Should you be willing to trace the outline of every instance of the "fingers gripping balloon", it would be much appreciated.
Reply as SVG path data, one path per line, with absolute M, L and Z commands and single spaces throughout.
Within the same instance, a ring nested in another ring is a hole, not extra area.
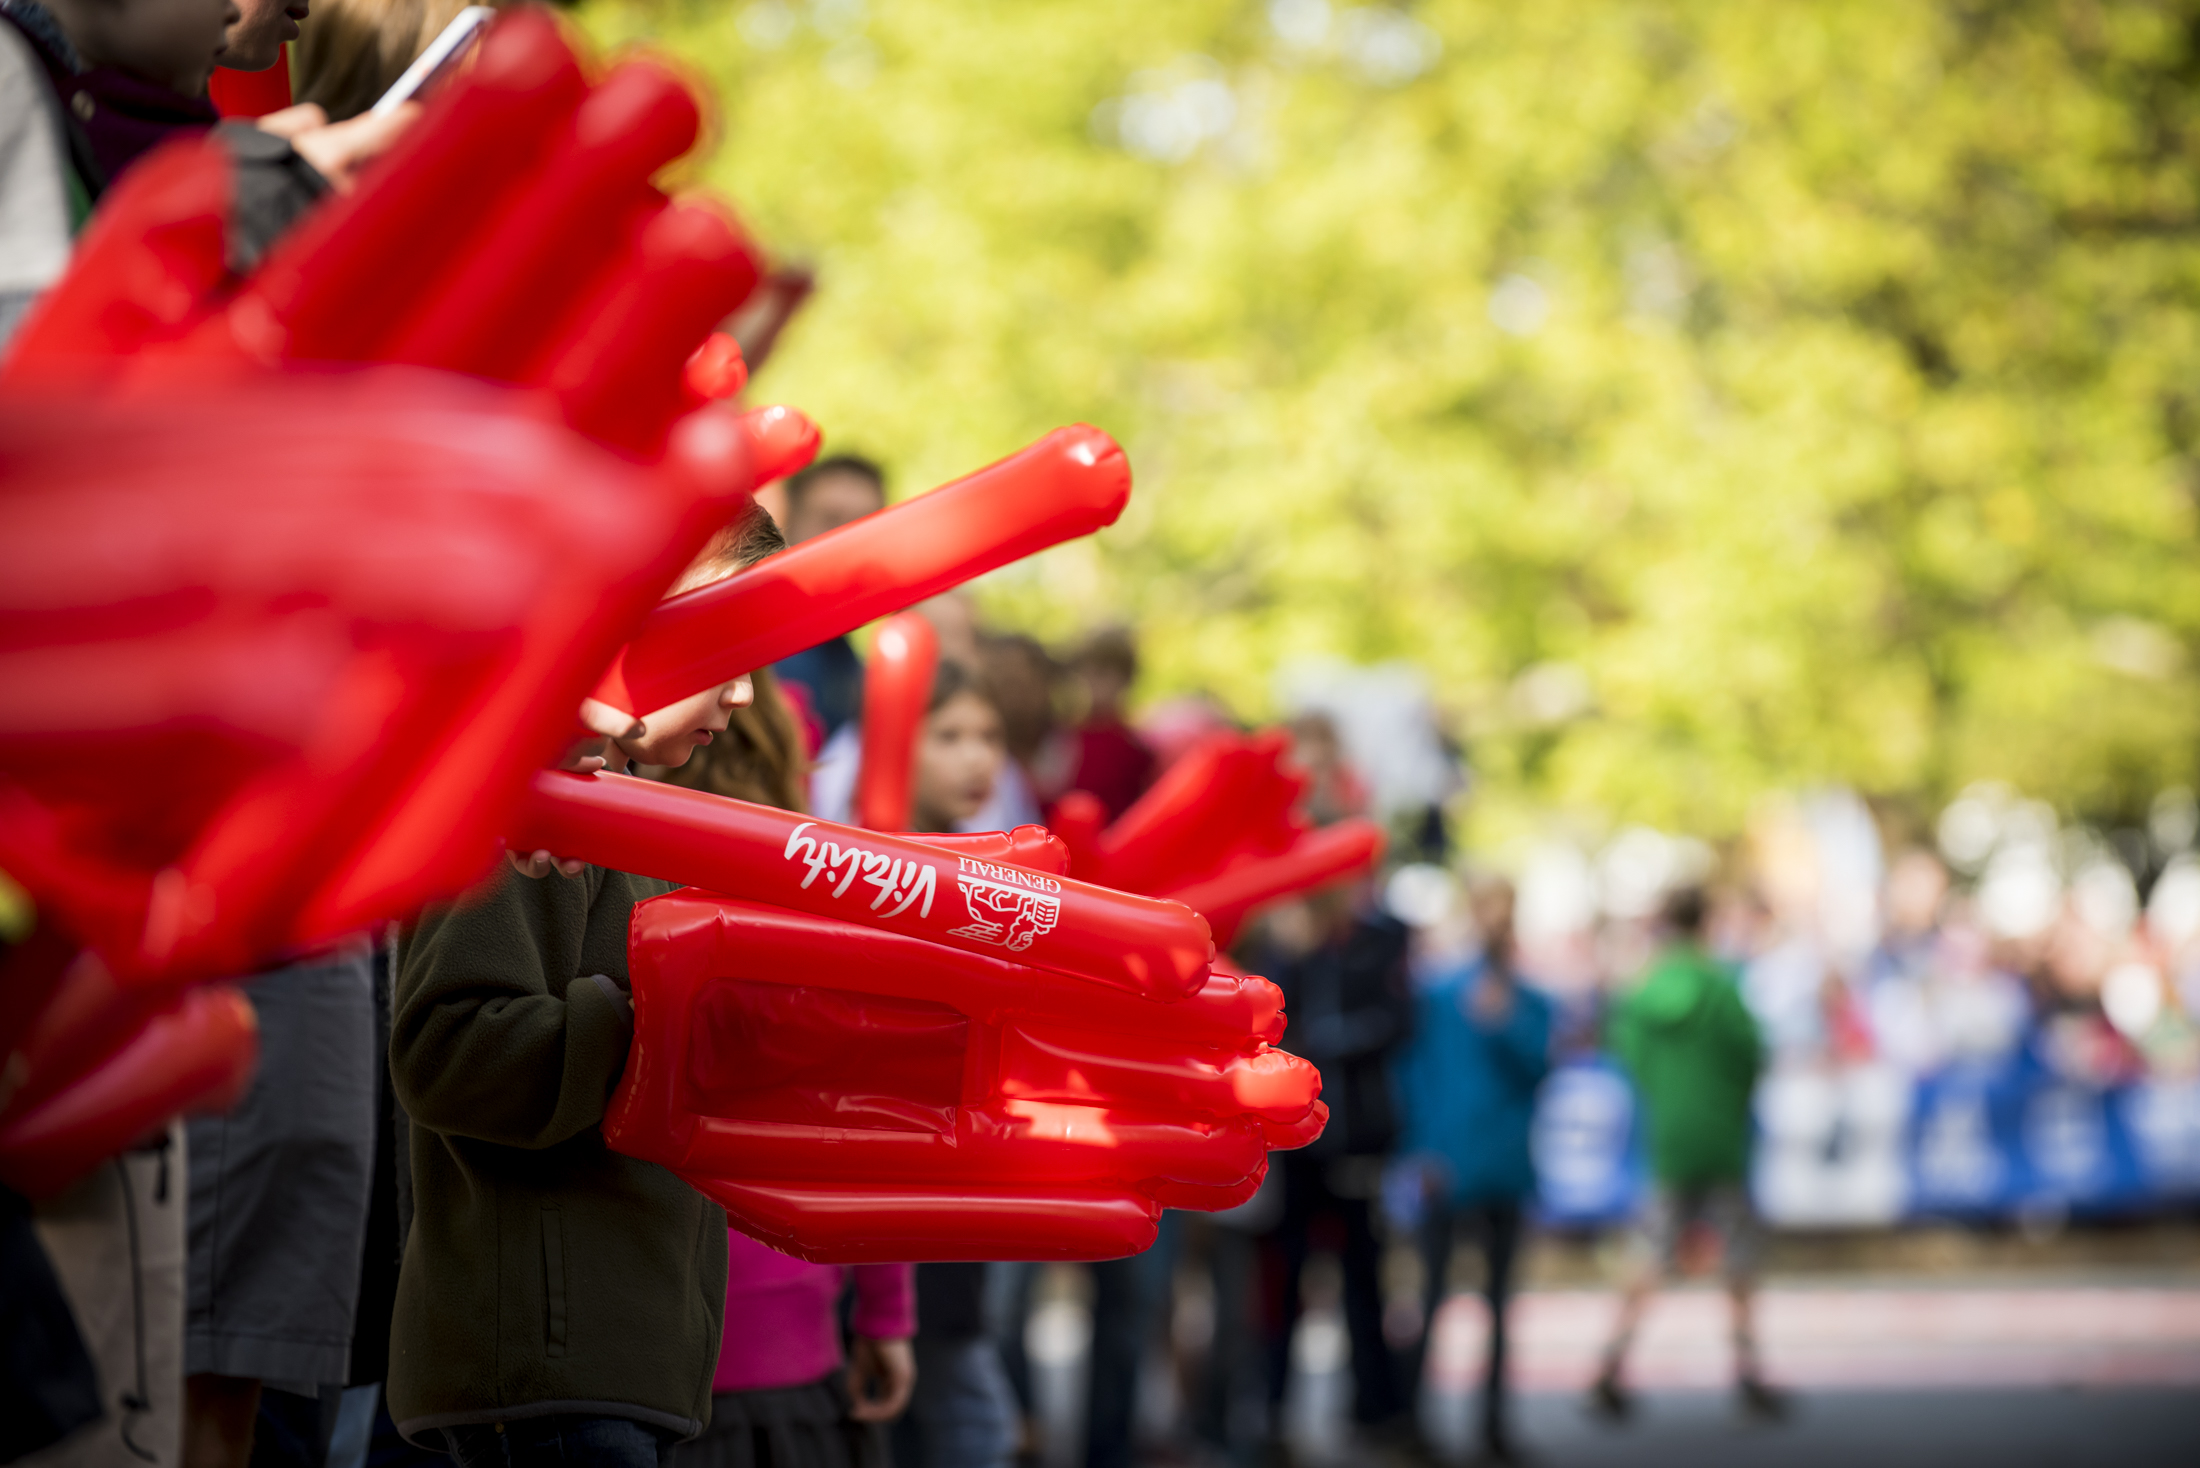
M 1037 971 L 1001 952 L 967 952 L 906 934 L 686 890 L 637 906 L 629 945 L 636 1009 L 636 1043 L 603 1127 L 613 1148 L 664 1163 L 723 1205 L 741 1227 L 779 1248 L 816 1260 L 1105 1258 L 1136 1252 L 1151 1244 L 1161 1206 L 1218 1209 L 1245 1200 L 1265 1173 L 1267 1150 L 1311 1141 L 1325 1117 L 1314 1067 L 1271 1046 L 1283 1031 L 1279 992 L 1264 979 L 1210 976 L 1190 998 L 1159 1005 L 1117 989 Z
M 898 614 L 878 630 L 865 668 L 861 763 L 855 794 L 856 823 L 875 830 L 904 831 L 911 825 L 915 744 L 920 735 L 939 660 L 938 637 L 930 622 L 916 612 Z

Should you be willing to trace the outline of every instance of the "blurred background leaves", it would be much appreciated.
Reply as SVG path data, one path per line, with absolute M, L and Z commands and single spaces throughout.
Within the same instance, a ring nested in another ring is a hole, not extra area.
M 1143 634 L 1146 698 L 1208 689 L 1248 718 L 1271 712 L 1276 668 L 1306 655 L 1419 665 L 1492 793 L 1713 835 L 1733 831 L 1762 792 L 1835 780 L 1923 811 L 1974 779 L 1999 778 L 2105 824 L 2137 819 L 2160 786 L 2193 781 L 2200 734 L 2195 498 L 2200 492 L 2200 3 L 1895 0 L 1773 6 L 1607 0 L 1347 6 L 1316 0 L 747 0 L 592 0 L 579 15 L 600 40 L 669 48 L 717 87 L 723 140 L 702 171 L 779 256 L 813 263 L 821 286 L 754 390 L 812 412 L 836 447 L 880 456 L 906 494 L 979 466 L 1065 421 L 1096 422 L 1129 448 L 1139 489 L 1121 525 L 991 578 L 980 591 L 993 616 L 1050 637 L 1121 619 Z

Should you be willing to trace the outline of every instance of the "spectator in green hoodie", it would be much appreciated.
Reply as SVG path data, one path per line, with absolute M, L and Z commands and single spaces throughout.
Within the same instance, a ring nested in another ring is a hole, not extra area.
M 1683 1242 L 1693 1227 L 1707 1226 L 1718 1235 L 1731 1307 L 1737 1391 L 1744 1411 L 1757 1416 L 1779 1416 L 1786 1403 L 1761 1377 L 1753 1326 L 1753 1302 L 1762 1235 L 1748 1192 L 1752 1093 L 1764 1059 L 1761 1038 L 1732 972 L 1705 949 L 1706 897 L 1693 886 L 1670 894 L 1663 913 L 1670 940 L 1637 989 L 1616 1005 L 1608 1025 L 1607 1044 L 1632 1080 L 1645 1118 L 1654 1188 L 1636 1234 L 1615 1329 L 1589 1400 L 1592 1412 L 1613 1421 L 1628 1416 L 1634 1404 L 1619 1379 L 1637 1324 L 1660 1276 L 1677 1271 Z

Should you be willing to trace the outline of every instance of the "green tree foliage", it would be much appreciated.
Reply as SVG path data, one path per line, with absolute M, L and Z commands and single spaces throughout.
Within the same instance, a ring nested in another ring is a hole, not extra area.
M 1309 653 L 1422 665 L 1493 785 L 1529 799 L 1720 831 L 1766 788 L 1829 779 L 1920 801 L 1989 775 L 2103 816 L 2192 771 L 2200 713 L 2191 666 L 2200 600 L 2192 553 L 2200 478 L 2200 3 L 1872 0 L 1800 5 L 1438 0 L 1406 10 L 1232 0 L 766 0 L 738 5 L 598 0 L 581 13 L 599 38 L 669 47 L 717 86 L 725 138 L 704 171 L 779 253 L 815 262 L 822 287 L 758 386 L 817 415 L 832 441 L 882 454 L 912 490 L 989 460 L 1063 421 L 1098 422 L 1129 447 L 1139 489 L 1121 526 L 986 586 L 994 610 L 1047 634 L 1124 616 L 1146 637 L 1150 695 L 1204 687 L 1259 715 L 1279 661 Z

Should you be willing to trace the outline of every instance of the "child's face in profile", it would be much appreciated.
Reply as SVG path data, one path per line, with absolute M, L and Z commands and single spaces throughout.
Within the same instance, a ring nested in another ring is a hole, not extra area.
M 236 0 L 111 0 L 106 4 L 81 8 L 96 32 L 82 48 L 91 58 L 187 96 L 201 96 L 224 45 L 227 27 L 239 17 Z
M 712 742 L 715 736 L 728 728 L 733 710 L 749 705 L 754 695 L 751 680 L 745 675 L 650 713 L 643 718 L 645 732 L 638 737 L 614 739 L 617 748 L 633 763 L 674 768 L 685 765 L 695 749 Z
M 992 703 L 967 689 L 954 695 L 928 716 L 918 746 L 914 803 L 921 825 L 956 828 L 974 818 L 991 799 L 1004 755 L 1002 723 Z

